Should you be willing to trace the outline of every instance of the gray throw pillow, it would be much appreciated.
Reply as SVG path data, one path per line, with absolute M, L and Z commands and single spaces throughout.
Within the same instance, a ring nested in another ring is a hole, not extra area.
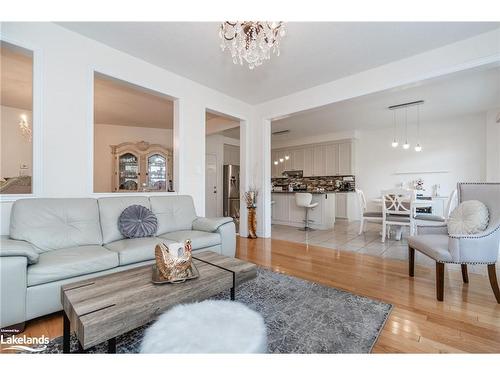
M 147 208 L 141 205 L 132 205 L 123 210 L 120 216 L 118 222 L 119 229 L 122 235 L 128 238 L 136 238 L 152 236 L 156 234 L 158 223 L 157 218 L 153 212 Z

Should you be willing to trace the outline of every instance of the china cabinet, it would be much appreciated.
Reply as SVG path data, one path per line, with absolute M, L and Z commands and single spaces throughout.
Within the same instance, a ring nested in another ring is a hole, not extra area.
M 151 144 L 144 141 L 135 143 L 127 142 L 111 146 L 113 164 L 112 185 L 115 192 L 142 191 L 171 191 L 173 182 L 173 157 L 172 150 L 158 144 Z

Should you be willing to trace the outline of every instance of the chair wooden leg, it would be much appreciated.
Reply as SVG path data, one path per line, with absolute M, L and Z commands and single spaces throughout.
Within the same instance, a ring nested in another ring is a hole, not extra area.
M 497 301 L 500 305 L 500 291 L 497 279 L 496 272 L 496 268 L 495 264 L 488 264 L 488 272 L 490 283 L 491 286 Z
M 410 277 L 414 277 L 414 269 L 415 253 L 415 249 L 409 246 L 408 248 L 409 254 L 409 275 Z
M 467 266 L 466 264 L 461 264 L 461 269 L 463 281 L 465 283 L 469 283 L 468 273 Z
M 384 243 L 386 238 L 387 232 L 386 233 L 387 227 L 388 226 L 384 223 L 383 222 L 382 233 L 382 242 Z
M 444 268 L 444 263 L 436 262 L 436 297 L 438 301 L 443 301 L 444 293 L 444 272 L 445 266 Z

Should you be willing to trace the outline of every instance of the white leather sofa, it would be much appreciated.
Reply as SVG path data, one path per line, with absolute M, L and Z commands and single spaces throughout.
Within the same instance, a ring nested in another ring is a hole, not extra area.
M 128 197 L 39 199 L 18 199 L 11 209 L 10 236 L 2 236 L 0 247 L 0 328 L 8 327 L 19 324 L 31 319 L 61 310 L 60 289 L 62 285 L 89 278 L 120 271 L 154 262 L 154 247 L 158 242 L 171 243 L 191 239 L 194 252 L 208 250 L 234 257 L 236 244 L 235 227 L 232 218 L 201 218 L 196 216 L 191 196 L 126 196 Z M 118 229 L 118 219 L 123 209 L 134 204 L 143 205 L 154 212 L 158 220 L 158 227 L 156 237 L 125 239 Z

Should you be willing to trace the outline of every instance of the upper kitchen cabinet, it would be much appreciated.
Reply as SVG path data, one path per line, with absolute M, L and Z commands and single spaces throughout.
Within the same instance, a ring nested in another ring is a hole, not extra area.
M 339 145 L 337 144 L 329 144 L 324 147 L 326 147 L 325 164 L 325 171 L 327 176 L 337 175 L 339 172 Z
M 326 174 L 326 146 L 324 145 L 315 145 L 313 149 L 314 150 L 313 157 L 313 176 L 325 176 Z
M 342 143 L 338 144 L 338 175 L 347 175 L 354 174 L 353 157 L 353 142 Z
M 305 147 L 304 150 L 304 163 L 303 176 L 305 177 L 309 177 L 314 175 L 313 169 L 314 163 L 314 150 L 312 146 L 310 147 Z
M 301 148 L 302 149 L 298 149 L 292 150 L 292 151 L 290 155 L 291 159 L 292 167 L 293 170 L 304 170 L 305 162 L 304 164 L 305 154 L 305 150 Z
M 355 175 L 354 162 L 354 140 L 345 140 L 343 141 L 336 141 L 319 144 L 313 144 L 280 149 L 272 151 L 272 163 L 271 168 L 273 177 L 281 177 L 284 170 L 302 170 L 304 177 L 346 175 Z M 278 161 L 278 166 L 274 165 L 274 160 Z M 285 156 L 289 156 L 289 160 L 286 160 Z M 278 160 L 284 160 L 282 163 Z

